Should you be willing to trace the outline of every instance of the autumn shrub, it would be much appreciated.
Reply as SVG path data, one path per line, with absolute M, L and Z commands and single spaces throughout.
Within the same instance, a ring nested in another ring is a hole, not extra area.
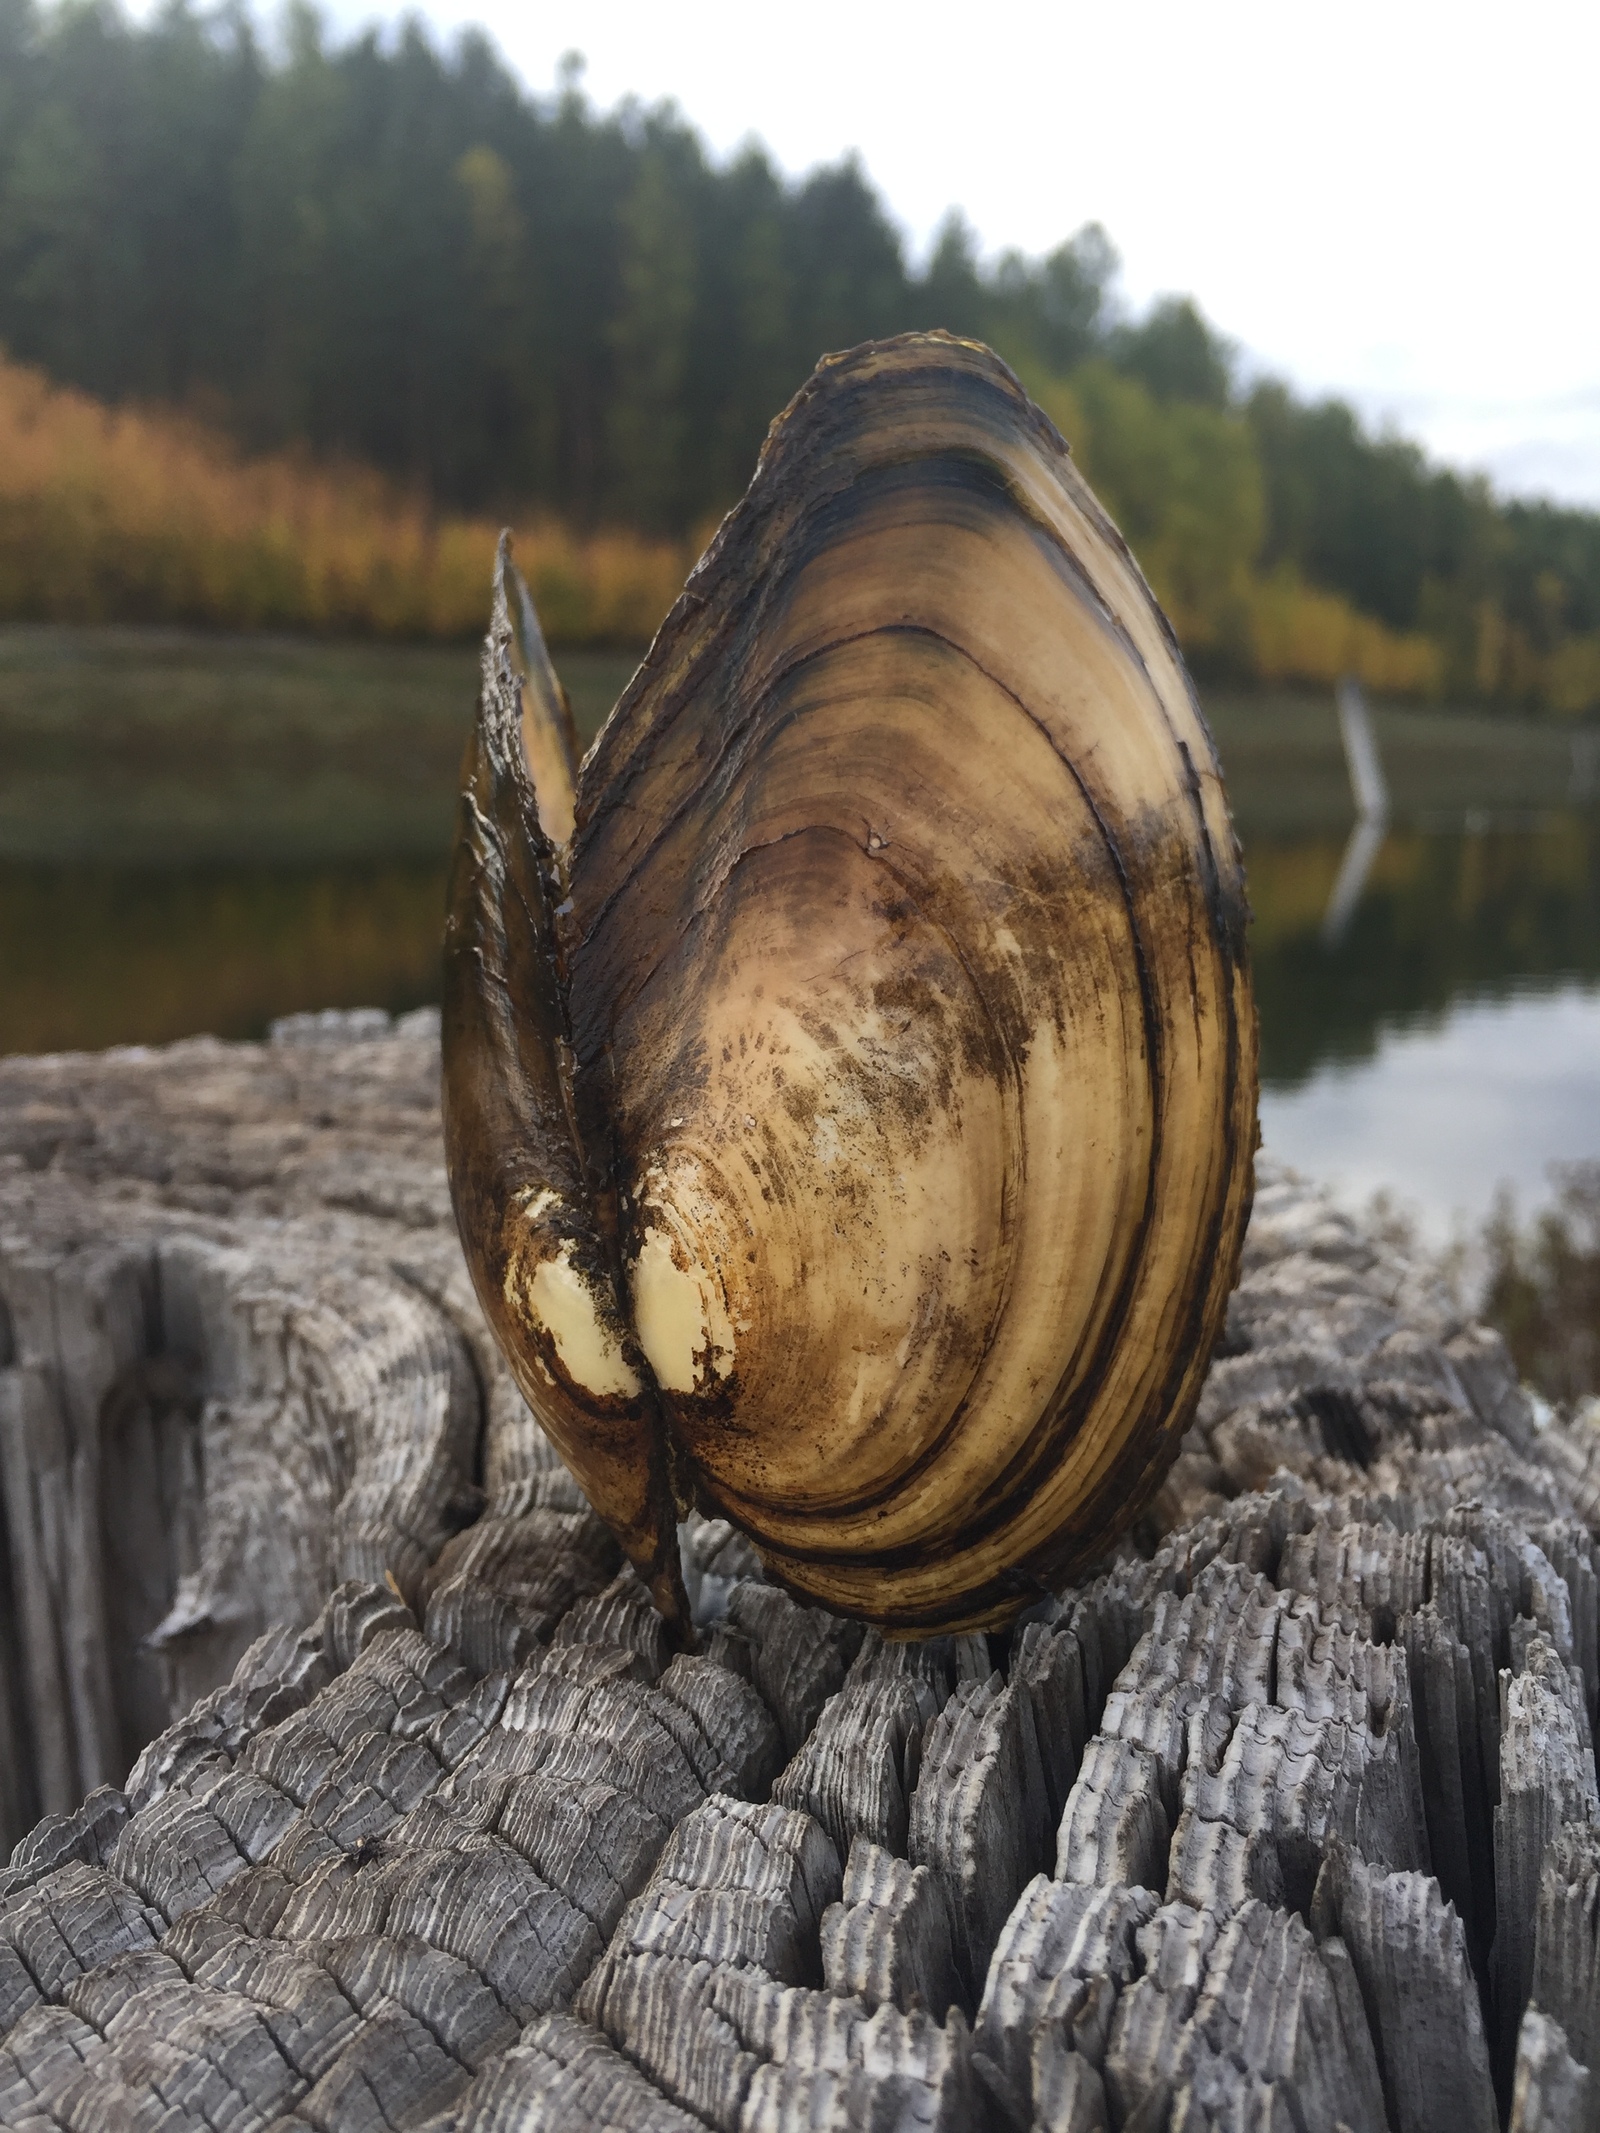
M 81 393 L 53 385 L 39 372 L 0 359 L 0 618 L 85 623 L 140 621 L 448 640 L 481 630 L 498 526 L 491 520 L 437 515 L 366 468 L 318 466 L 295 454 L 247 459 L 210 428 L 174 412 L 108 408 Z M 650 637 L 681 586 L 693 555 L 685 545 L 614 530 L 585 536 L 535 518 L 517 531 L 517 552 L 553 641 L 570 645 L 641 644 Z
M 1444 668 L 1439 646 L 1420 633 L 1400 633 L 1357 611 L 1342 597 L 1306 585 L 1290 567 L 1283 567 L 1267 576 L 1252 577 L 1246 596 L 1250 622 L 1252 666 L 1255 678 L 1270 684 L 1291 683 L 1331 685 L 1350 672 L 1377 693 L 1406 697 L 1430 697 L 1439 694 Z
M 1420 634 L 1398 632 L 1357 611 L 1344 597 L 1308 586 L 1291 567 L 1264 575 L 1257 566 L 1266 522 L 1261 465 L 1249 427 L 1238 412 L 1180 400 L 1162 401 L 1136 380 L 1099 361 L 1084 364 L 1067 381 L 1029 373 L 1027 385 L 1071 443 L 1075 457 L 1132 548 L 1193 662 L 1213 672 L 1262 683 L 1329 686 L 1351 671 L 1377 692 L 1406 696 L 1436 695 L 1443 671 L 1437 646 Z

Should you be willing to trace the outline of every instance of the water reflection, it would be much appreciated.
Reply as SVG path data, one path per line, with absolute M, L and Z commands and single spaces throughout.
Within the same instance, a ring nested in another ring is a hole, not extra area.
M 1459 1221 L 1480 1222 L 1499 1184 L 1510 1183 L 1524 1208 L 1547 1194 L 1550 1163 L 1600 1154 L 1600 816 L 1577 811 L 1440 829 L 1355 830 L 1342 849 L 1336 837 L 1246 838 L 1255 924 L 1254 957 L 1261 1022 L 1264 1142 L 1273 1154 L 1325 1180 L 1351 1205 L 1388 1191 L 1442 1244 Z
M 1261 1025 L 1263 1083 L 1270 1088 L 1293 1088 L 1326 1064 L 1373 1058 L 1382 1033 L 1430 1023 L 1458 999 L 1529 994 L 1574 979 L 1600 980 L 1600 816 L 1575 811 L 1536 818 L 1534 827 L 1443 830 L 1391 829 L 1378 844 L 1364 887 L 1336 941 L 1324 940 L 1324 925 L 1348 842 L 1335 835 L 1283 837 L 1244 835 L 1254 923 L 1252 942 Z
M 1570 983 L 1549 991 L 1518 986 L 1494 996 L 1457 1000 L 1441 1016 L 1380 1029 L 1368 1061 L 1324 1064 L 1293 1088 L 1265 1088 L 1260 1112 L 1264 1143 L 1275 1156 L 1331 1184 L 1344 1200 L 1359 1207 L 1381 1190 L 1411 1211 L 1437 1243 L 1445 1243 L 1459 1218 L 1476 1229 L 1501 1184 L 1511 1186 L 1522 1209 L 1547 1197 L 1550 1164 L 1600 1155 L 1600 988 Z
M 1363 814 L 1351 831 L 1322 922 L 1321 937 L 1325 948 L 1336 949 L 1342 940 L 1367 884 L 1372 868 L 1388 832 L 1387 818 Z
M 0 1051 L 96 1048 L 115 1043 L 161 1043 L 198 1032 L 235 1037 L 261 1035 L 271 1017 L 296 1010 L 372 1003 L 396 1012 L 437 999 L 445 872 L 442 860 L 422 863 L 174 868 L 0 864 Z
M 202 1029 L 224 1036 L 258 1034 L 277 1013 L 360 1002 L 400 1009 L 436 997 L 445 864 L 435 861 L 184 867 L 0 864 L 0 1041 L 8 1051 L 164 1041 Z M 1386 833 L 1339 940 L 1325 943 L 1324 923 L 1347 846 L 1337 833 L 1278 836 L 1245 827 L 1265 1086 L 1296 1088 L 1327 1064 L 1376 1058 L 1381 1035 L 1436 1020 L 1457 999 L 1526 993 L 1573 979 L 1600 981 L 1600 816 L 1576 812 L 1542 818 L 1534 828 Z

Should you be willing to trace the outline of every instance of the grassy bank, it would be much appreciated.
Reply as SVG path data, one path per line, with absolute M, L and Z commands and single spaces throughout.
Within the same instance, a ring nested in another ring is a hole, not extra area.
M 1484 812 L 1492 816 L 1565 806 L 1593 796 L 1582 789 L 1590 773 L 1583 739 L 1556 722 L 1490 716 L 1478 711 L 1428 707 L 1378 699 L 1372 705 L 1374 732 L 1397 820 L 1428 827 Z M 1332 693 L 1202 689 L 1203 705 L 1221 756 L 1235 819 L 1248 830 L 1279 833 L 1344 826 L 1353 816 L 1350 784 Z
M 476 649 L 137 630 L 0 627 L 0 858 L 175 865 L 217 862 L 276 864 L 437 856 L 448 841 L 461 756 L 477 688 Z M 596 731 L 637 663 L 629 654 L 568 652 L 561 661 L 581 732 Z
M 477 685 L 475 649 L 120 628 L 90 630 L 38 625 L 0 629 L 0 857 L 31 861 L 86 860 L 173 865 L 216 861 L 286 863 L 438 855 L 449 838 L 457 775 Z M 1400 819 L 1418 821 L 1559 807 L 1573 798 L 1573 741 L 1562 726 L 1379 704 L 1375 724 Z M 1330 695 L 1206 691 L 1205 704 L 1225 764 L 1234 811 L 1247 840 L 1317 831 L 1338 837 L 1351 818 L 1349 788 Z M 597 730 L 636 664 L 632 653 L 566 650 L 558 660 L 585 740 Z

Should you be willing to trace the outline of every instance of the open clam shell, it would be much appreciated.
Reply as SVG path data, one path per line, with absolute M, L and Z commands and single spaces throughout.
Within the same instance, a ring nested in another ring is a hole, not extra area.
M 693 1499 L 736 1522 L 775 1574 L 801 1594 L 910 1634 L 1000 1623 L 1104 1549 L 1158 1485 L 1192 1412 L 1236 1272 L 1255 1146 L 1255 1040 L 1242 875 L 1216 758 L 1168 625 L 1052 427 L 987 349 L 925 334 L 826 359 L 772 429 L 749 493 L 725 523 L 569 788 L 557 685 L 537 644 L 519 689 L 501 590 L 465 794 L 446 945 L 445 1071 L 448 1162 L 465 1251 L 488 1315 L 538 1416 L 669 1612 L 681 1609 L 674 1518 Z

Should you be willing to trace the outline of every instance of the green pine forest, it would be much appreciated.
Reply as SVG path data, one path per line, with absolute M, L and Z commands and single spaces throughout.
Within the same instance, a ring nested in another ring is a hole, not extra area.
M 595 110 L 573 64 L 553 97 L 531 98 L 477 34 L 442 50 L 417 26 L 335 47 L 302 5 L 267 46 L 240 5 L 205 11 L 174 0 L 141 28 L 105 0 L 0 0 L 0 342 L 9 361 L 114 408 L 176 409 L 246 456 L 302 452 L 323 467 L 359 466 L 434 514 L 548 519 L 580 538 L 616 529 L 680 545 L 700 538 L 747 481 L 767 424 L 823 352 L 907 329 L 941 326 L 991 342 L 1055 419 L 1139 555 L 1200 671 L 1242 679 L 1307 678 L 1354 664 L 1395 691 L 1578 716 L 1600 714 L 1600 515 L 1498 499 L 1482 481 L 1435 465 L 1407 441 L 1370 434 L 1347 406 L 1244 378 L 1228 343 L 1186 297 L 1134 318 L 1117 302 L 1117 253 L 1098 226 L 1080 228 L 1047 257 L 982 259 L 957 214 L 918 269 L 861 165 L 850 160 L 789 183 L 757 147 L 719 163 L 671 108 Z

